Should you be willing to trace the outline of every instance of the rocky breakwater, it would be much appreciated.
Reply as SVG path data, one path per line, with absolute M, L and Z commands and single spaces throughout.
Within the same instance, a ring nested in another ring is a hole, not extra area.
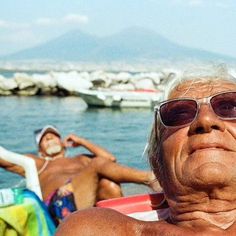
M 89 89 L 94 90 L 101 89 L 125 91 L 130 90 L 163 90 L 165 82 L 169 77 L 177 76 L 181 72 L 177 71 L 164 70 L 160 72 L 119 72 L 98 71 L 86 72 L 88 71 L 79 72 L 81 71 L 59 72 L 35 73 L 15 73 L 11 78 L 7 78 L 0 74 L 0 96 L 18 95 L 20 96 L 49 95 L 62 96 L 77 95 L 81 89 Z

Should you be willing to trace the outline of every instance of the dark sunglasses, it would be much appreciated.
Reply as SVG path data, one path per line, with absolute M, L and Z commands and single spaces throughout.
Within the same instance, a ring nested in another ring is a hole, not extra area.
M 212 96 L 200 99 L 182 98 L 170 100 L 163 102 L 159 104 L 154 108 L 155 112 L 155 121 L 157 121 L 157 116 L 159 115 L 161 123 L 166 127 L 178 128 L 186 126 L 192 123 L 196 118 L 198 114 L 201 104 L 209 104 L 211 108 L 214 112 L 220 119 L 227 120 L 232 120 L 236 119 L 236 92 L 223 92 Z

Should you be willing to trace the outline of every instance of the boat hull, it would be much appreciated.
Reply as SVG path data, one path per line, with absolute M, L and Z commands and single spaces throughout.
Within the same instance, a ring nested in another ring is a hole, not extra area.
M 153 107 L 160 99 L 161 93 L 159 92 L 135 91 L 109 91 L 89 90 L 83 90 L 78 93 L 81 98 L 86 102 L 88 106 L 103 107 L 107 107 L 120 108 L 125 107 L 130 108 L 132 107 L 137 108 L 148 107 L 146 108 Z

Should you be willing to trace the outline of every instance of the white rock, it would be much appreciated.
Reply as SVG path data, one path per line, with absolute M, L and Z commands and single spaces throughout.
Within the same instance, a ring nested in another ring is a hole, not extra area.
M 0 89 L 3 90 L 7 91 L 8 90 L 12 90 L 18 87 L 18 86 L 14 79 L 7 79 L 2 76 L 0 76 Z
M 101 78 L 96 78 L 98 79 L 95 79 L 91 81 L 93 85 L 93 87 L 98 88 L 98 87 L 107 88 L 110 86 L 111 82 L 110 80 Z
M 143 78 L 151 79 L 154 83 L 156 85 L 160 83 L 161 78 L 163 75 L 163 73 L 159 72 L 145 72 L 141 73 L 138 73 L 133 76 L 133 79 L 139 80 L 140 79 L 145 79 Z
M 152 80 L 148 78 L 144 79 L 146 78 L 135 81 L 133 80 L 134 85 L 136 89 L 155 90 L 155 87 Z
M 121 72 L 117 74 L 116 79 L 117 80 L 119 80 L 123 82 L 127 82 L 131 77 L 132 79 L 132 75 L 129 73 L 125 72 Z
M 99 71 L 94 71 L 90 73 L 89 80 L 92 82 L 99 79 L 106 80 L 107 78 L 107 76 L 105 72 L 101 70 Z
M 107 74 L 106 72 L 106 77 L 111 80 L 115 80 L 117 77 L 118 76 L 114 73 L 108 72 Z
M 93 86 L 91 82 L 81 77 L 80 76 L 76 71 L 72 71 L 72 72 L 67 73 L 61 72 L 63 73 L 54 73 L 54 75 L 57 81 L 58 87 L 66 90 L 73 93 L 74 92 L 76 92 L 82 89 L 89 89 Z
M 32 77 L 32 81 L 38 86 L 36 87 L 43 88 L 53 88 L 57 86 L 57 81 L 53 75 L 49 73 L 50 74 L 33 74 Z
M 5 96 L 12 95 L 12 91 L 8 90 L 2 90 L 0 87 L 0 94 L 1 96 Z
M 38 88 L 36 87 L 29 87 L 18 91 L 17 94 L 21 96 L 31 96 L 36 95 L 37 91 L 38 93 Z
M 84 72 L 80 72 L 79 75 L 80 77 L 85 79 L 90 80 L 90 74 L 86 71 Z
M 29 87 L 34 87 L 36 86 L 32 79 L 32 77 L 24 73 L 15 73 L 14 75 L 14 79 L 17 84 L 19 89 L 21 90 L 25 89 Z

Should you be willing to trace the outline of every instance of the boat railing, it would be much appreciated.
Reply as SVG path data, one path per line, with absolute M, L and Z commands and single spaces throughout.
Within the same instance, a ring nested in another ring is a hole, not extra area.
M 25 156 L 8 150 L 0 146 L 0 158 L 4 160 L 20 166 L 24 168 L 25 172 L 26 183 L 26 187 L 37 194 L 40 199 L 42 200 L 42 194 L 37 170 L 36 165 L 34 160 Z

